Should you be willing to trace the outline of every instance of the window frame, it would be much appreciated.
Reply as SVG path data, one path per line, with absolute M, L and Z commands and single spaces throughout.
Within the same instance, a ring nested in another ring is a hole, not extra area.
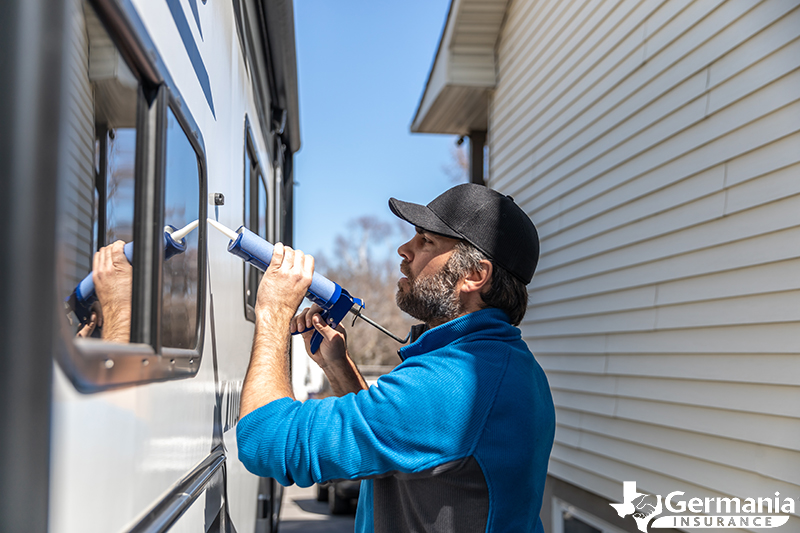
M 258 153 L 249 118 L 245 114 L 244 143 L 242 163 L 243 189 L 243 210 L 242 215 L 243 225 L 255 233 L 260 235 L 258 225 L 258 209 L 259 205 L 258 186 L 256 179 L 260 180 L 266 195 L 264 219 L 266 226 L 266 236 L 261 236 L 268 240 L 272 239 L 274 225 L 270 213 L 270 187 Z M 249 321 L 255 322 L 255 314 L 254 307 L 248 303 L 248 289 L 257 291 L 257 287 L 250 287 L 250 276 L 248 276 L 248 265 L 251 269 L 255 267 L 243 263 L 242 271 L 243 275 L 243 302 L 245 318 Z M 254 180 L 253 169 L 258 170 L 258 176 Z M 248 157 L 251 163 L 249 175 L 247 165 Z M 250 205 L 249 213 L 247 205 L 248 200 Z M 245 217 L 249 214 L 249 220 Z
M 137 91 L 136 147 L 134 167 L 135 192 L 134 197 L 134 238 L 135 245 L 130 344 L 120 344 L 91 339 L 77 339 L 61 312 L 61 344 L 56 351 L 56 359 L 77 390 L 83 393 L 92 393 L 117 388 L 155 382 L 191 378 L 198 373 L 202 360 L 207 292 L 206 223 L 198 224 L 198 251 L 197 338 L 195 349 L 161 347 L 164 204 L 166 165 L 167 108 L 172 111 L 197 155 L 199 188 L 199 220 L 204 222 L 207 215 L 207 156 L 203 136 L 133 6 L 127 3 L 121 5 L 113 0 L 88 0 L 90 4 L 130 69 L 140 82 Z
M 198 218 L 200 222 L 196 230 L 198 234 L 198 283 L 196 317 L 196 328 L 195 349 L 187 349 L 161 346 L 161 330 L 163 307 L 163 287 L 161 281 L 163 275 L 164 253 L 164 194 L 166 183 L 166 157 L 163 158 L 163 165 L 160 169 L 161 207 L 159 214 L 159 225 L 154 227 L 159 244 L 157 248 L 159 254 L 158 269 L 158 306 L 157 317 L 153 317 L 153 322 L 157 321 L 158 343 L 162 354 L 174 357 L 189 357 L 191 366 L 193 357 L 197 359 L 198 367 L 202 352 L 204 336 L 204 319 L 205 315 L 207 262 L 206 236 L 207 226 L 205 222 L 208 215 L 207 208 L 207 168 L 205 146 L 196 124 L 188 113 L 182 112 L 185 107 L 180 97 L 176 95 L 167 87 L 169 98 L 167 107 L 171 110 L 183 132 L 197 155 L 199 188 L 198 193 Z M 162 137 L 161 142 L 166 156 L 167 115 L 165 111 L 163 123 L 158 126 Z

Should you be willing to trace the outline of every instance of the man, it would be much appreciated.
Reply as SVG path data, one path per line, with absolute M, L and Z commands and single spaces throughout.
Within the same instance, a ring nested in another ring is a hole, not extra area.
M 97 300 L 93 305 L 89 321 L 77 331 L 76 337 L 90 337 L 96 328 L 101 328 L 101 338 L 106 341 L 122 343 L 130 342 L 131 305 L 132 297 L 132 267 L 124 254 L 124 242 L 120 240 L 101 248 L 93 255 L 93 267 L 92 274 Z
M 403 276 L 398 283 L 397 302 L 400 308 L 424 322 L 427 331 L 398 352 L 404 361 L 369 389 L 347 353 L 345 331 L 326 326 L 313 307 L 292 318 L 310 284 L 314 258 L 278 244 L 260 286 L 256 306 L 256 329 L 251 361 L 244 384 L 237 435 L 240 459 L 251 472 L 302 486 L 335 479 L 363 479 L 355 531 L 402 532 L 543 531 L 539 516 L 548 460 L 554 436 L 554 410 L 546 377 L 516 329 L 527 308 L 526 284 L 531 281 L 538 258 L 538 236 L 528 216 L 508 197 L 482 186 L 469 184 L 453 187 L 425 206 L 390 200 L 392 213 L 416 226 L 416 235 L 398 249 Z M 313 329 L 325 338 L 315 358 L 325 372 L 339 397 L 301 403 L 293 400 L 286 357 L 288 328 L 294 331 L 312 330 L 304 334 L 307 345 Z

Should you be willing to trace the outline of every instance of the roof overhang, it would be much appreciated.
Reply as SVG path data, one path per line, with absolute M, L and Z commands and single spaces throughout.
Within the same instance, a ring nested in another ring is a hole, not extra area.
M 428 80 L 410 130 L 416 133 L 440 133 L 466 135 L 471 131 L 486 131 L 488 124 L 488 107 L 490 94 L 496 85 L 496 45 L 510 0 L 452 0 L 448 16 Z
M 293 153 L 300 149 L 300 132 L 296 50 L 294 27 L 293 0 L 261 0 L 263 21 L 267 36 L 266 49 L 274 76 L 275 89 L 276 93 L 272 105 L 287 113 L 283 137 L 288 149 Z

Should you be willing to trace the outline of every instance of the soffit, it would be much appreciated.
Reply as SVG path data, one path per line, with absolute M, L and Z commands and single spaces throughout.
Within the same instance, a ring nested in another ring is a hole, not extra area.
M 490 92 L 496 85 L 496 67 L 495 46 L 501 30 L 509 0 L 452 0 L 447 20 L 427 83 L 411 127 L 411 132 L 468 134 L 472 130 L 487 130 L 488 100 Z

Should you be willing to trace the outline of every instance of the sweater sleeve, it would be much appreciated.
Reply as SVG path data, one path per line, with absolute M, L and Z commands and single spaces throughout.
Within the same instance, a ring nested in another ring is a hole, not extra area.
M 284 485 L 295 483 L 305 486 L 334 479 L 355 479 L 378 476 L 392 472 L 417 473 L 472 454 L 485 424 L 505 366 L 498 361 L 486 363 L 449 349 L 447 356 L 420 356 L 409 359 L 368 390 L 336 398 L 299 402 L 286 398 L 274 401 L 250 413 L 238 423 L 237 432 L 239 458 L 249 471 L 261 476 L 274 478 Z

